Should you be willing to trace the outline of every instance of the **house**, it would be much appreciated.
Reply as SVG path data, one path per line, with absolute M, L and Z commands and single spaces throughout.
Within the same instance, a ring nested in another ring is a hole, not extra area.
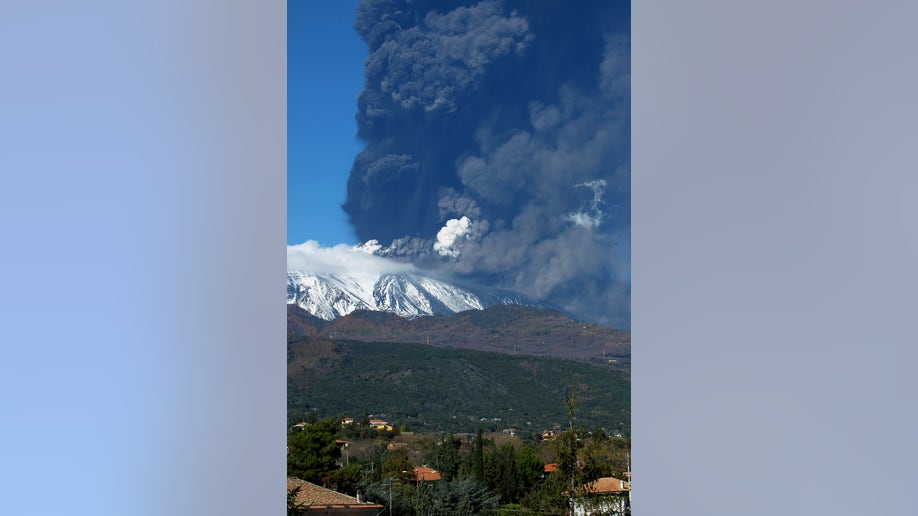
M 581 487 L 576 494 L 572 496 L 568 493 L 570 499 L 571 515 L 576 516 L 609 515 L 619 516 L 630 515 L 630 482 L 612 477 L 605 477 L 593 481 Z
M 438 471 L 428 467 L 424 466 L 418 466 L 414 468 L 414 474 L 415 480 L 419 482 L 424 481 L 437 481 L 441 479 L 441 475 Z
M 350 417 L 344 417 L 343 419 L 342 417 L 341 424 L 344 425 L 349 425 L 354 424 L 354 419 Z
M 543 432 L 540 436 L 543 441 L 551 441 L 557 438 L 558 434 L 552 430 L 548 430 Z
M 544 465 L 543 472 L 547 474 L 556 471 L 558 468 L 558 463 L 552 462 L 554 463 L 547 463 Z
M 359 497 L 354 497 L 331 490 L 294 477 L 287 477 L 287 493 L 293 496 L 288 498 L 288 515 L 292 509 L 300 509 L 302 513 L 310 516 L 329 515 L 352 516 L 374 516 L 378 514 L 384 509 L 382 505 L 361 501 Z
M 394 428 L 390 425 L 386 421 L 378 419 L 370 419 L 368 424 L 376 430 L 387 431 L 392 431 Z

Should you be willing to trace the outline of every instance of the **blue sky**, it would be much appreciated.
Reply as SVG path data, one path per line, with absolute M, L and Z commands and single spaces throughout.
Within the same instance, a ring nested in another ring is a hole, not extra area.
M 363 64 L 367 54 L 366 46 L 352 27 L 357 0 L 303 0 L 288 2 L 288 169 L 287 202 L 288 215 L 287 242 L 289 246 L 313 239 L 326 246 L 342 243 L 358 243 L 341 207 L 346 195 L 346 183 L 354 158 L 362 146 L 356 136 L 356 96 L 363 87 Z

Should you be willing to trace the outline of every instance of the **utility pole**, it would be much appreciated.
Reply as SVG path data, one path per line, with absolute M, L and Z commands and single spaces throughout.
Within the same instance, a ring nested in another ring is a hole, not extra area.
M 388 488 L 388 496 L 389 516 L 392 516 L 392 503 L 393 499 L 392 494 L 392 483 L 394 479 L 391 476 L 386 479 L 386 484 L 385 484 Z
M 632 474 L 630 446 L 629 444 L 629 450 L 626 455 L 627 459 L 628 469 L 628 474 L 627 476 L 629 484 L 628 495 L 628 505 L 627 514 L 631 515 L 632 495 L 631 485 L 632 483 Z
M 569 431 L 564 446 L 568 446 L 570 449 L 565 451 L 570 454 L 569 460 L 572 461 L 570 473 L 570 490 L 572 504 L 577 490 L 576 481 L 577 459 L 577 441 L 575 428 L 573 423 L 574 419 L 574 412 L 576 408 L 576 389 L 573 389 L 569 395 L 565 394 L 565 405 L 566 403 L 569 422 Z M 571 509 L 573 513 L 573 505 Z

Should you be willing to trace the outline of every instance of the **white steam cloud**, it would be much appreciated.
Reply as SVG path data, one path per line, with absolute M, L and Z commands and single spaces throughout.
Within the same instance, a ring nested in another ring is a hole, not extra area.
M 476 238 L 478 235 L 472 222 L 467 216 L 463 216 L 459 219 L 450 219 L 446 223 L 438 232 L 433 247 L 441 256 L 452 258 L 458 258 L 461 252 L 462 245 L 464 240 Z
M 351 248 L 353 251 L 357 251 L 362 252 L 366 254 L 372 255 L 376 255 L 382 249 L 382 245 L 375 239 L 371 239 L 364 243 L 356 245 Z
M 594 228 L 600 225 L 605 214 L 602 210 L 603 203 L 602 198 L 607 182 L 603 179 L 599 179 L 573 185 L 576 187 L 586 187 L 591 189 L 593 193 L 593 198 L 587 207 L 577 212 L 567 214 L 564 219 L 573 223 L 578 226 L 588 228 Z
M 415 269 L 414 265 L 374 255 L 381 247 L 379 243 L 374 240 L 355 246 L 341 244 L 331 247 L 323 247 L 316 241 L 310 240 L 305 243 L 287 247 L 287 270 L 314 273 L 361 273 L 380 274 L 411 271 Z

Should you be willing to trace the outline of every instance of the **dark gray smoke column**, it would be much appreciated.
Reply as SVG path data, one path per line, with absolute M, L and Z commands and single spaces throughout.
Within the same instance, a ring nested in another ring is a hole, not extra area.
M 354 27 L 367 43 L 366 87 L 358 99 L 359 134 L 367 145 L 356 159 L 348 183 L 346 210 L 359 238 L 416 250 L 418 246 L 430 251 L 424 263 L 467 276 L 467 280 L 510 288 L 556 304 L 582 318 L 627 327 L 630 316 L 630 80 L 629 3 L 608 1 L 452 1 L 368 0 L 360 3 Z

